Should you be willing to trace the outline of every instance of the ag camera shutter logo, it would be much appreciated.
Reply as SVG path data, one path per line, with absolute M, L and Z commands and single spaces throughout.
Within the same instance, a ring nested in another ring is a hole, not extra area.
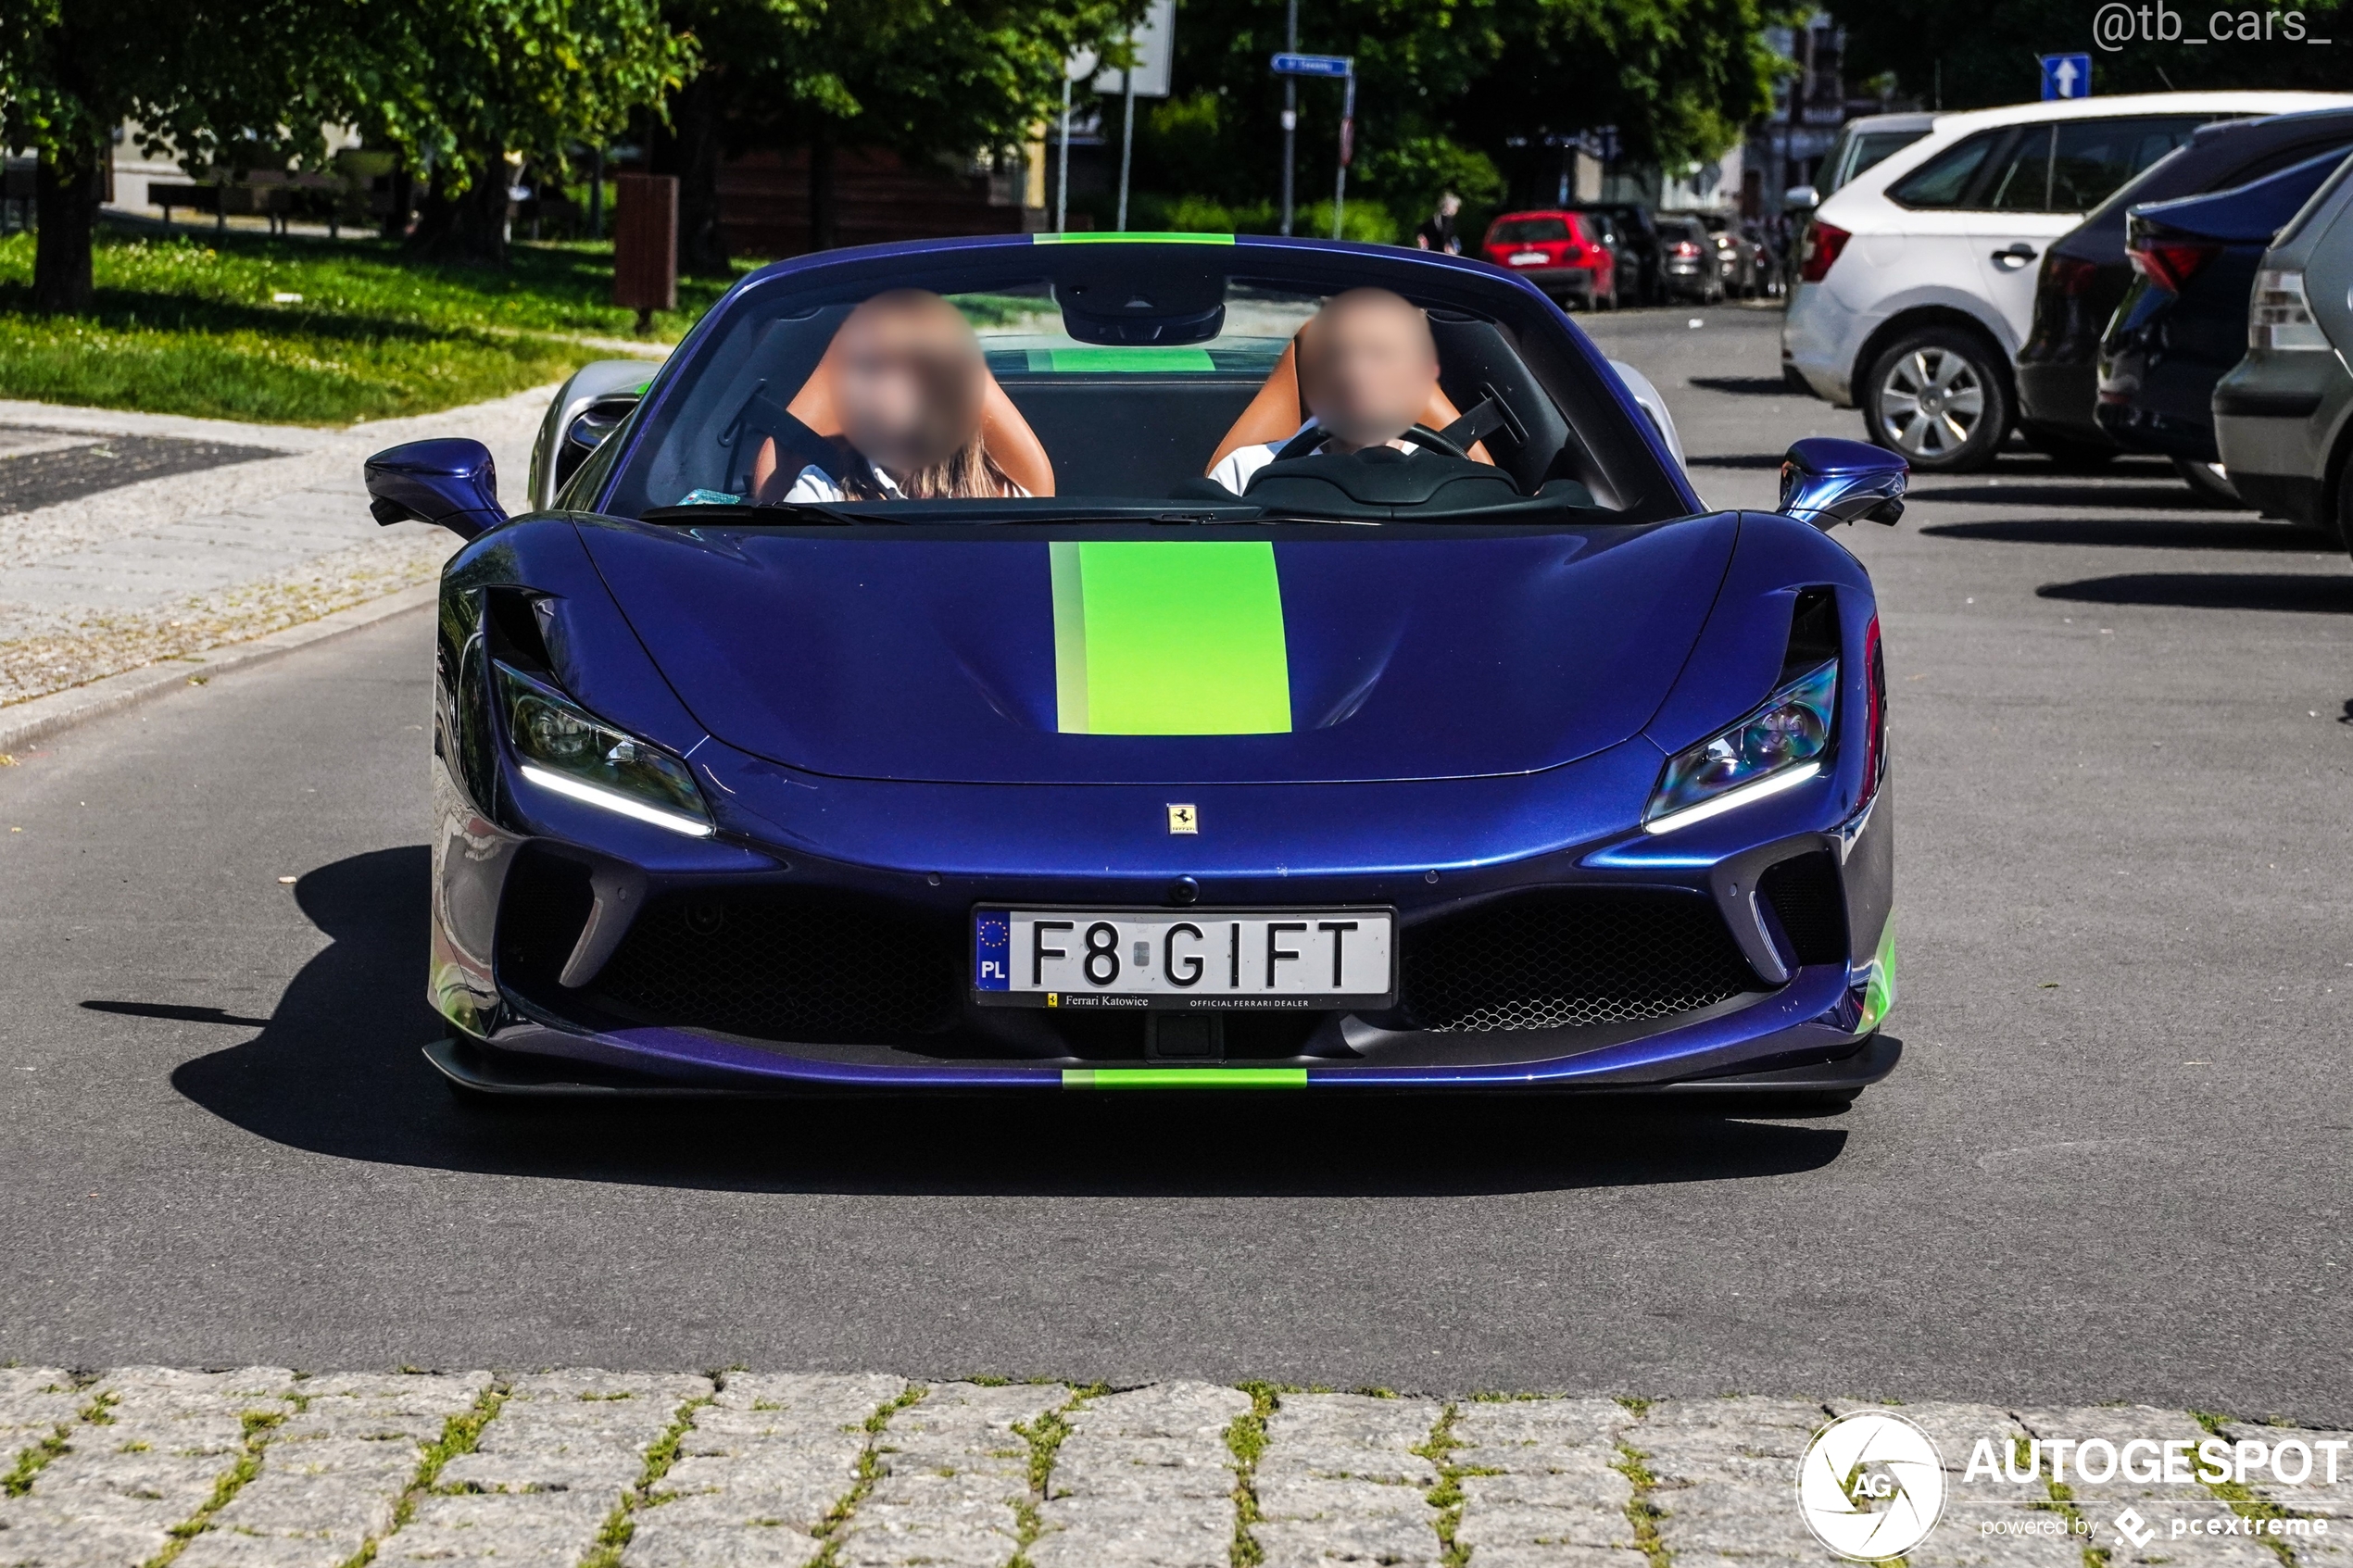
M 1817 1433 L 1800 1462 L 1796 1486 L 1800 1510 L 1810 1531 L 1831 1552 L 1854 1561 L 1885 1560 L 1905 1555 L 1927 1538 L 1940 1519 L 1946 1495 L 1946 1477 L 1938 1449 L 1924 1431 L 1902 1417 L 1881 1411 L 1863 1411 L 1835 1420 Z

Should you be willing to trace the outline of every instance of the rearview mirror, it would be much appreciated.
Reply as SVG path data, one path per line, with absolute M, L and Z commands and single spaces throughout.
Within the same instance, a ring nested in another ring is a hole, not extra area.
M 381 525 L 413 520 L 442 526 L 468 540 L 507 520 L 497 499 L 495 466 L 489 450 L 479 441 L 461 438 L 440 438 L 404 444 L 371 456 L 365 464 L 365 481 L 371 498 L 371 512 Z
M 1863 519 L 1893 525 L 1902 517 L 1909 467 L 1900 456 L 1870 444 L 1841 438 L 1816 437 L 1798 440 L 1789 447 L 1780 470 L 1779 511 L 1824 530 Z
M 1808 184 L 1791 187 L 1784 192 L 1784 208 L 1811 208 L 1819 205 L 1819 197 L 1816 186 Z

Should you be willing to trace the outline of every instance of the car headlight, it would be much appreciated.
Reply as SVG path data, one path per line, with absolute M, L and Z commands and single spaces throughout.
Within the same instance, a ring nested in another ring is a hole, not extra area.
M 1774 692 L 1762 706 L 1737 723 L 1669 759 L 1645 812 L 1644 830 L 1655 834 L 1672 831 L 1794 786 L 1818 774 L 1831 743 L 1839 667 L 1834 659 Z
M 528 782 L 560 795 L 692 836 L 711 836 L 716 832 L 711 817 L 690 771 L 683 762 L 643 740 L 592 717 L 559 691 L 500 662 L 495 665 L 508 735 L 521 759 L 521 771 Z

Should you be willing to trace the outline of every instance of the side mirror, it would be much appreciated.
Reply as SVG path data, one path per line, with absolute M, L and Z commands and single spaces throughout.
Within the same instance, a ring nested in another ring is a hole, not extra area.
M 1819 196 L 1816 186 L 1808 184 L 1791 187 L 1785 191 L 1783 201 L 1785 208 L 1811 208 L 1819 205 Z
M 1789 447 L 1780 470 L 1779 511 L 1823 530 L 1864 519 L 1893 525 L 1902 517 L 1909 467 L 1900 456 L 1868 443 L 1840 438 L 1816 437 L 1798 440 Z
M 468 540 L 507 520 L 497 498 L 495 467 L 490 452 L 481 442 L 461 438 L 441 438 L 405 444 L 373 455 L 365 463 L 365 479 L 373 517 L 384 525 L 412 520 L 440 525 Z

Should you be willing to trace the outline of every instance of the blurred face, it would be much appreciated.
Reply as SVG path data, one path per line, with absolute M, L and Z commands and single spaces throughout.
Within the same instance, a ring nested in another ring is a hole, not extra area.
M 982 358 L 975 337 L 959 311 L 935 295 L 911 290 L 881 295 L 856 307 L 839 332 L 843 356 L 838 410 L 847 441 L 873 465 L 900 478 L 946 461 L 971 441 L 979 428 L 984 384 Z
M 1315 318 L 1302 345 L 1307 404 L 1319 424 L 1349 445 L 1362 447 L 1392 441 L 1419 420 L 1437 386 L 1440 362 L 1424 312 L 1386 290 L 1362 289 L 1337 295 Z
M 1443 216 L 1450 218 L 1456 216 L 1461 210 L 1462 204 L 1460 198 L 1449 194 L 1441 198 L 1438 210 Z

